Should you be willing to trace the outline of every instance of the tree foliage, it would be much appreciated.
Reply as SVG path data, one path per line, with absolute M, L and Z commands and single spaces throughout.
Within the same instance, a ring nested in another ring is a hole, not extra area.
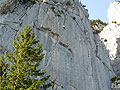
M 41 68 L 38 68 L 39 65 L 44 56 L 42 46 L 39 42 L 39 41 L 35 39 L 35 35 L 36 34 L 32 33 L 32 30 L 30 26 L 26 26 L 24 29 L 24 32 L 19 32 L 20 38 L 20 40 L 18 36 L 16 36 L 16 40 L 13 40 L 13 45 L 14 51 L 11 53 L 4 52 L 6 53 L 0 57 L 0 90 L 46 90 L 51 86 L 53 85 L 54 81 L 49 81 L 50 75 L 46 76 L 45 75 L 46 71 L 41 71 Z

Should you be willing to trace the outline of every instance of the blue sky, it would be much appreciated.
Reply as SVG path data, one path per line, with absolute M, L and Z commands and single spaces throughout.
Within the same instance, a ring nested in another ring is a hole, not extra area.
M 103 21 L 108 22 L 107 14 L 107 10 L 109 7 L 110 3 L 113 3 L 111 2 L 115 0 L 80 0 L 84 6 L 85 4 L 86 6 L 86 10 L 87 8 L 90 16 L 89 18 L 92 19 L 101 19 Z

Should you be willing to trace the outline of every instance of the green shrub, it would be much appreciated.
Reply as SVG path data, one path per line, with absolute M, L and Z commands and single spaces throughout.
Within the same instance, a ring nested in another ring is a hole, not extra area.
M 111 81 L 113 83 L 116 81 L 120 80 L 120 76 L 116 76 L 112 78 Z
M 56 13 L 57 16 L 60 17 L 61 17 L 61 11 L 59 9 Z
M 24 28 L 24 33 L 22 32 L 20 33 L 19 31 L 20 39 L 19 39 L 17 35 L 16 40 L 13 40 L 13 45 L 14 51 L 11 53 L 6 53 L 0 57 L 0 90 L 46 90 L 51 86 L 53 85 L 54 81 L 49 81 L 50 75 L 46 76 L 46 71 L 41 71 L 41 68 L 39 68 L 39 65 L 42 60 L 44 56 L 42 47 L 38 40 L 35 39 L 35 35 L 36 34 L 32 33 L 32 28 L 31 30 L 30 26 L 26 26 L 25 30 Z
M 108 24 L 104 22 L 99 19 L 96 20 L 89 20 L 91 21 L 91 25 L 95 25 L 98 24 L 96 23 L 101 24 L 105 26 Z
M 100 33 L 107 24 L 107 23 L 104 22 L 99 19 L 95 20 L 90 20 L 91 24 L 91 28 L 93 29 L 93 33 L 96 34 Z M 101 27 L 98 27 L 100 24 Z M 96 28 L 97 26 L 98 28 Z
M 116 21 L 112 21 L 112 23 L 118 23 Z

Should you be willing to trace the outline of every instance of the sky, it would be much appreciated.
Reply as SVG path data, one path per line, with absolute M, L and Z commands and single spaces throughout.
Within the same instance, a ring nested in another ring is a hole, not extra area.
M 111 1 L 116 1 L 114 0 L 80 0 L 84 6 L 85 5 L 86 5 L 86 9 L 88 9 L 89 14 L 89 18 L 92 19 L 99 19 L 105 22 L 108 22 L 107 14 L 107 10 L 109 7 L 109 5 L 113 2 Z

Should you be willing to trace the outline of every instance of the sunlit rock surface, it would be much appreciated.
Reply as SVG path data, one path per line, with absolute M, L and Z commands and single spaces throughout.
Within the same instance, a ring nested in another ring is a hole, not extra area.
M 116 21 L 119 25 L 120 23 L 120 17 L 119 19 L 120 15 L 120 11 L 119 13 L 120 9 L 119 11 L 120 7 L 120 1 L 114 1 L 113 3 L 112 1 L 112 5 L 111 3 L 108 10 L 108 14 L 109 22 L 113 22 Z
M 116 2 L 112 2 L 108 10 L 108 15 L 109 23 L 100 34 L 100 37 L 101 39 L 104 43 L 106 47 L 109 52 L 109 56 L 112 61 L 111 62 L 113 69 L 117 75 L 120 75 L 120 17 L 119 19 L 120 15 L 120 1 Z

